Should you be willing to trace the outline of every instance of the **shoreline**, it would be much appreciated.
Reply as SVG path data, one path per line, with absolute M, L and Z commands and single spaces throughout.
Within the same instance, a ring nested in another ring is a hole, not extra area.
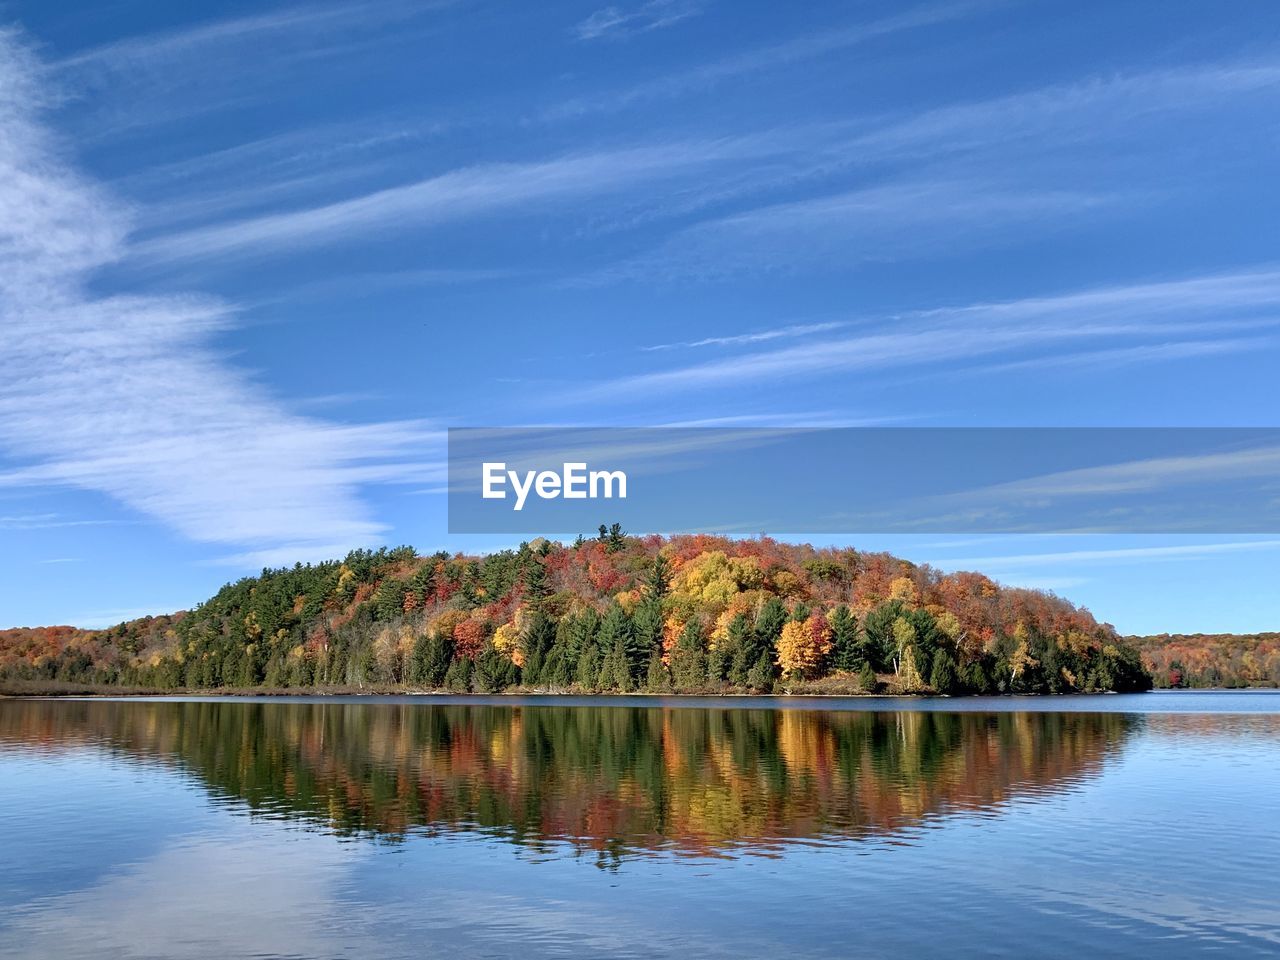
M 629 700 L 658 698 L 671 699 L 777 700 L 782 699 L 836 700 L 853 699 L 879 700 L 962 701 L 985 699 L 1041 701 L 1058 699 L 1067 700 L 1115 696 L 1117 691 L 1074 692 L 1047 694 L 1013 694 L 949 695 L 929 693 L 779 691 L 762 693 L 727 690 L 705 691 L 633 691 L 629 692 L 508 688 L 497 692 L 462 692 L 439 689 L 410 688 L 390 686 L 291 688 L 270 687 L 254 688 L 194 688 L 168 689 L 27 682 L 0 682 L 0 699 L 153 699 L 197 697 L 201 698 L 307 700 L 329 698 L 362 698 L 395 697 L 473 699 L 477 701 L 500 699 L 543 698 L 548 700 L 581 698 Z M 1280 688 L 1257 686 L 1253 687 L 1179 688 L 1159 688 L 1139 693 L 1221 694 L 1226 693 L 1280 693 Z

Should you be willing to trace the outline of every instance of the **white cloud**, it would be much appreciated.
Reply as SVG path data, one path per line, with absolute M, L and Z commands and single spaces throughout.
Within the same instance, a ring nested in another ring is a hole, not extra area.
M 365 14 L 359 5 L 329 5 L 315 4 L 294 7 L 240 17 L 198 22 L 167 31 L 121 39 L 74 54 L 54 64 L 55 68 L 62 71 L 104 71 L 112 73 L 127 71 L 144 71 L 207 54 L 212 50 L 263 40 L 282 34 L 314 36 L 349 27 Z
M 618 39 L 671 26 L 700 13 L 702 9 L 702 3 L 695 0 L 651 0 L 628 10 L 614 5 L 598 9 L 574 27 L 573 33 L 579 40 Z
M 714 279 L 743 274 L 781 273 L 896 259 L 1002 242 L 1017 227 L 1071 224 L 1083 216 L 1133 202 L 1135 197 L 1041 188 L 980 180 L 917 179 L 864 188 L 803 200 L 773 204 L 698 224 L 678 232 L 656 250 L 607 269 L 584 281 L 587 285 L 617 281 L 683 278 Z
M 1214 453 L 1159 457 L 1114 464 L 1068 470 L 991 486 L 981 490 L 958 493 L 955 497 L 966 499 L 991 499 L 1003 502 L 1013 498 L 1031 499 L 1150 492 L 1177 485 L 1251 478 L 1272 478 L 1280 475 L 1280 448 L 1272 446 L 1251 448 Z
M 1033 566 L 1051 566 L 1074 563 L 1114 562 L 1119 563 L 1159 560 L 1197 560 L 1212 556 L 1242 552 L 1269 551 L 1280 549 L 1280 540 L 1271 539 L 1199 544 L 1186 544 L 1051 552 L 1030 554 L 982 556 L 948 560 L 941 564 L 950 569 L 980 569 L 988 571 Z
M 23 465 L 0 476 L 0 484 L 65 485 L 99 491 L 197 541 L 254 549 L 287 549 L 295 559 L 378 542 L 384 529 L 360 498 L 360 483 L 431 478 L 438 474 L 425 447 L 437 437 L 425 423 L 336 424 L 292 414 L 264 388 L 226 362 L 214 348 L 215 337 L 231 325 L 235 314 L 225 303 L 199 295 L 94 297 L 88 286 L 96 271 L 125 257 L 129 220 L 112 197 L 73 168 L 41 118 L 43 69 L 12 33 L 0 35 L 0 308 L 6 334 L 0 341 L 0 366 L 13 373 L 0 382 L 0 444 Z
M 84 526 L 110 525 L 121 523 L 122 521 L 102 519 L 76 519 L 64 518 L 54 512 L 43 514 L 33 514 L 0 516 L 0 530 L 32 530 Z
M 449 3 L 400 0 L 373 0 L 367 3 L 331 3 L 297 4 L 243 16 L 187 22 L 165 31 L 123 38 L 73 54 L 51 64 L 60 88 L 86 102 L 89 108 L 77 132 L 84 139 L 109 137 L 261 100 L 290 80 L 300 62 L 360 55 L 370 43 L 393 44 L 425 30 L 410 22 Z
M 575 99 L 559 105 L 545 114 L 550 119 L 575 117 L 584 114 L 621 110 L 638 103 L 677 97 L 692 91 L 705 91 L 726 80 L 771 69 L 777 69 L 859 45 L 878 38 L 904 31 L 927 27 L 968 16 L 996 5 L 992 0 L 923 6 L 890 16 L 843 27 L 834 27 L 716 60 L 691 69 L 666 75 L 625 89 L 596 97 Z M 623 16 L 615 7 L 601 11 L 601 26 L 610 21 L 609 10 L 613 18 Z
M 777 151 L 777 145 L 753 140 L 725 140 L 573 154 L 538 162 L 478 164 L 413 182 L 322 205 L 238 220 L 158 237 L 138 244 L 133 252 L 140 260 L 158 261 L 269 253 L 324 245 L 376 233 L 454 222 L 479 215 L 522 209 L 550 200 L 598 196 L 634 187 L 642 183 L 660 182 L 756 153 Z
M 687 348 L 697 348 L 709 346 L 739 346 L 781 339 L 797 338 L 838 328 L 844 324 L 837 322 L 824 322 L 819 323 L 788 325 L 783 327 L 749 333 L 706 337 L 697 340 L 673 343 L 660 344 L 643 347 L 643 351 L 663 351 Z
M 1188 66 L 1171 70 L 1125 73 L 1050 86 L 975 102 L 943 106 L 899 119 L 882 121 L 863 132 L 856 132 L 840 149 L 863 162 L 936 155 L 995 146 L 1006 152 L 1028 143 L 1047 144 L 1058 150 L 1069 144 L 1145 129 L 1151 121 L 1163 122 L 1172 114 L 1238 104 L 1241 98 L 1256 94 L 1274 94 L 1280 86 L 1280 66 L 1266 62 L 1235 62 Z
M 1274 311 L 1280 304 L 1280 269 L 1265 269 L 1171 281 L 1100 288 L 1061 295 L 937 309 L 863 321 L 857 334 L 758 351 L 600 382 L 563 398 L 574 400 L 595 400 L 716 389 L 743 389 L 804 377 L 831 375 L 842 372 L 898 370 L 942 363 L 952 364 L 1022 351 L 1040 351 L 1052 361 L 1063 347 L 1075 342 L 1124 343 L 1127 347 L 1167 343 L 1170 337 L 1194 333 L 1221 333 L 1238 327 L 1274 329 L 1280 322 Z M 1153 359 L 1151 354 L 1138 352 L 1131 359 Z
M 804 184 L 823 184 L 821 195 L 767 202 L 757 199 L 751 208 L 699 222 L 668 237 L 655 248 L 588 276 L 579 283 L 681 278 L 714 279 L 750 273 L 824 270 L 937 253 L 1044 233 L 1151 205 L 1182 189 L 1175 177 L 1152 181 L 1151 164 L 1169 162 L 1168 143 L 1176 143 L 1183 162 L 1209 149 L 1224 150 L 1217 135 L 1187 147 L 1187 124 L 1213 124 L 1232 112 L 1246 129 L 1248 112 L 1266 108 L 1280 93 L 1280 65 L 1240 61 L 1100 77 L 906 114 L 798 126 L 784 135 L 795 148 L 782 175 L 771 169 L 741 171 L 733 180 L 682 198 L 664 213 L 679 215 L 749 196 L 778 197 Z M 837 185 L 854 174 L 861 180 L 852 188 Z M 897 169 L 892 180 L 882 180 L 889 163 Z M 1190 170 L 1186 183 L 1198 184 L 1201 178 Z

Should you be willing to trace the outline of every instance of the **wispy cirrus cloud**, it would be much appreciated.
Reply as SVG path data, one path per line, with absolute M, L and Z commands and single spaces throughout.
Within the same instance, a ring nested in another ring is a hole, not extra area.
M 627 8 L 611 5 L 597 10 L 574 26 L 572 33 L 578 40 L 621 39 L 634 35 L 668 27 L 701 13 L 705 4 L 699 0 L 649 0 L 639 5 Z
M 127 521 L 107 519 L 67 518 L 55 513 L 45 513 L 43 514 L 32 514 L 0 516 L 0 530 L 38 530 L 75 527 L 116 525 Z
M 1019 151 L 1029 144 L 1057 148 L 1121 134 L 1146 135 L 1154 124 L 1166 123 L 1169 116 L 1243 105 L 1256 95 L 1273 96 L 1280 91 L 1280 66 L 1273 61 L 1248 61 L 1195 64 L 1173 69 L 1125 72 L 1056 84 L 977 101 L 946 105 L 907 115 L 859 123 L 839 148 L 863 162 L 932 157 L 998 146 L 1005 151 Z
M 999 484 L 979 490 L 957 493 L 956 497 L 968 500 L 978 499 L 1004 502 L 1014 499 L 1041 499 L 1139 493 L 1148 493 L 1174 486 L 1250 478 L 1272 479 L 1280 477 L 1280 447 L 1264 445 L 1219 452 L 1153 457 L 1100 466 L 1077 468 Z
M 970 569 L 999 570 L 1029 567 L 1065 565 L 1075 563 L 1115 563 L 1146 562 L 1158 560 L 1198 560 L 1217 555 L 1280 550 L 1280 539 L 1264 539 L 1221 542 L 1072 550 L 1019 554 L 998 554 L 951 559 L 940 564 L 949 569 Z
M 780 147 L 766 138 L 691 142 L 571 154 L 540 161 L 520 163 L 488 163 L 464 167 L 421 180 L 315 206 L 229 221 L 161 236 L 138 243 L 131 252 L 136 259 L 155 262 L 225 256 L 256 255 L 324 245 L 373 233 L 440 225 L 489 214 L 527 210 L 539 204 L 567 199 L 598 197 L 714 169 L 717 165 L 741 162 L 744 158 L 779 152 Z
M 1127 216 L 1168 201 L 1176 192 L 1200 188 L 1199 167 L 1189 156 L 1186 178 L 1151 181 L 1151 163 L 1168 163 L 1167 142 L 1185 143 L 1188 123 L 1212 130 L 1226 115 L 1239 117 L 1242 125 L 1280 99 L 1280 68 L 1272 60 L 1195 64 L 1177 69 L 1115 74 L 917 112 L 795 127 L 785 137 L 798 148 L 781 178 L 774 172 L 740 171 L 735 180 L 684 197 L 667 212 L 677 217 L 712 207 L 750 206 L 681 226 L 652 248 L 572 282 L 586 286 L 625 281 L 714 280 L 749 274 L 845 269 L 883 260 L 932 255 L 963 243 L 989 243 L 1097 223 L 1100 218 Z M 1221 149 L 1219 137 L 1206 132 L 1205 149 Z M 886 180 L 886 165 L 897 171 Z
M 675 233 L 655 250 L 603 270 L 579 282 L 589 286 L 626 280 L 721 279 L 740 274 L 785 273 L 926 255 L 953 248 L 961 238 L 968 245 L 1001 243 L 1025 225 L 1053 223 L 1064 227 L 1083 217 L 1137 202 L 1133 196 L 1051 189 L 979 180 L 920 179 L 881 185 L 810 199 L 774 204 L 703 222 Z
M 362 483 L 428 479 L 438 475 L 429 447 L 438 437 L 430 425 L 419 422 L 348 425 L 297 415 L 219 354 L 213 343 L 235 320 L 234 308 L 217 299 L 199 295 L 97 297 L 88 289 L 92 276 L 126 256 L 129 219 L 106 190 L 76 170 L 41 117 L 41 106 L 49 101 L 41 65 L 13 32 L 0 34 L 0 298 L 5 334 L 0 341 L 0 366 L 13 373 L 0 382 L 0 445 L 19 466 L 0 474 L 0 485 L 62 485 L 98 491 L 194 540 L 249 549 L 288 548 L 292 556 L 322 556 L 378 541 L 385 526 L 373 516 L 360 493 Z
M 132 179 L 148 235 L 133 245 L 135 259 L 163 262 L 288 252 L 389 231 L 439 229 L 474 217 L 534 213 L 561 217 L 569 201 L 592 199 L 591 233 L 669 225 L 653 248 L 566 283 L 596 286 L 625 280 L 722 279 L 747 272 L 840 269 L 889 258 L 928 256 L 959 241 L 998 244 L 1044 228 L 1065 229 L 1128 213 L 1161 199 L 1149 184 L 1134 184 L 1087 159 L 1063 173 L 1060 152 L 1067 144 L 1125 135 L 1179 112 L 1209 111 L 1280 91 L 1280 67 L 1258 63 L 1210 65 L 1178 70 L 1116 76 L 935 109 L 919 115 L 796 125 L 719 138 L 583 150 L 518 162 L 474 162 L 421 179 L 383 185 L 404 168 L 395 153 L 429 134 L 422 129 L 388 122 L 355 129 L 299 130 L 182 161 Z M 222 177 L 189 196 L 172 190 L 203 170 Z M 878 166 L 891 161 L 907 165 L 888 182 Z M 746 203 L 749 208 L 697 220 L 707 208 L 721 210 Z M 245 163 L 268 169 L 245 185 Z M 822 195 L 779 200 L 816 187 Z
M 839 328 L 845 324 L 838 322 L 821 322 L 806 324 L 796 324 L 748 333 L 706 337 L 695 340 L 646 346 L 641 349 L 647 352 L 664 351 L 689 348 L 733 346 L 739 346 L 776 340 L 802 337 Z
M 557 105 L 544 113 L 545 119 L 565 119 L 587 114 L 619 111 L 640 103 L 678 97 L 693 91 L 704 91 L 727 80 L 803 62 L 898 33 L 932 26 L 969 16 L 1000 5 L 994 0 L 972 0 L 945 4 L 924 5 L 889 16 L 840 27 L 833 27 L 722 58 L 681 71 L 670 73 L 630 87 L 589 97 L 576 98 Z
M 153 233 L 203 221 L 212 222 L 290 203 L 297 205 L 316 198 L 331 197 L 335 191 L 355 192 L 372 182 L 398 173 L 416 163 L 415 151 L 442 133 L 447 125 L 392 117 L 305 126 L 160 163 L 144 166 L 109 183 L 111 189 L 137 202 L 136 229 Z
M 166 31 L 120 39 L 73 54 L 51 65 L 55 70 L 93 72 L 145 71 L 220 49 L 272 38 L 279 35 L 306 35 L 313 38 L 349 27 L 363 16 L 361 6 L 351 4 L 316 4 L 290 7 L 238 17 L 199 21 Z
M 377 0 L 371 3 L 298 4 L 241 16 L 199 19 L 158 32 L 126 37 L 68 55 L 48 66 L 65 95 L 94 96 L 94 117 L 80 133 L 104 137 L 261 100 L 272 87 L 263 78 L 282 76 L 290 66 L 302 61 L 343 56 L 373 42 L 396 42 L 411 32 L 406 23 L 450 4 L 446 1 L 415 4 L 396 0 Z M 378 33 L 394 23 L 396 31 Z
M 1160 282 L 1109 287 L 1058 295 L 911 312 L 890 317 L 860 318 L 857 332 L 843 337 L 821 337 L 800 344 L 743 352 L 698 363 L 616 377 L 564 395 L 566 401 L 622 400 L 642 395 L 748 388 L 852 371 L 904 371 L 939 364 L 950 365 L 1019 354 L 1019 362 L 1056 362 L 1062 350 L 1077 342 L 1135 351 L 1131 359 L 1153 359 L 1151 348 L 1167 347 L 1171 338 L 1227 332 L 1239 328 L 1268 333 L 1259 343 L 1280 348 L 1274 331 L 1280 326 L 1280 268 L 1263 269 Z

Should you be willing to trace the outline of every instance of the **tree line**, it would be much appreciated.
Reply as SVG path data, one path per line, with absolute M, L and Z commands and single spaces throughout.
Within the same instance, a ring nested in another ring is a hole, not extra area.
M 195 610 L 166 617 L 142 618 L 101 632 L 58 628 L 0 633 L 0 673 L 10 678 L 171 689 L 409 688 L 491 693 L 513 688 L 594 692 L 1054 693 L 1148 689 L 1152 682 L 1136 650 L 1087 612 L 1050 593 L 1004 588 L 977 573 L 946 574 L 883 554 L 707 536 L 630 537 L 616 525 L 570 544 L 539 540 L 480 557 L 441 552 L 423 557 L 411 548 L 354 551 L 340 561 L 269 570 L 228 585 Z

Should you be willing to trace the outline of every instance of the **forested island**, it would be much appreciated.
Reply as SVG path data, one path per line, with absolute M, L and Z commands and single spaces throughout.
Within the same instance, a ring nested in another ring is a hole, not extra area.
M 269 570 L 228 585 L 192 611 L 133 620 L 101 631 L 53 627 L 0 631 L 0 679 L 16 684 L 76 685 L 160 690 L 323 690 L 402 689 L 492 693 L 511 689 L 572 692 L 1019 694 L 1147 690 L 1153 682 L 1136 649 L 1084 610 L 1051 593 L 1003 587 L 979 573 L 947 574 L 882 553 L 700 535 L 632 537 L 615 526 L 569 544 L 542 539 L 480 557 L 443 552 L 423 557 L 410 547 L 353 551 L 344 560 Z

